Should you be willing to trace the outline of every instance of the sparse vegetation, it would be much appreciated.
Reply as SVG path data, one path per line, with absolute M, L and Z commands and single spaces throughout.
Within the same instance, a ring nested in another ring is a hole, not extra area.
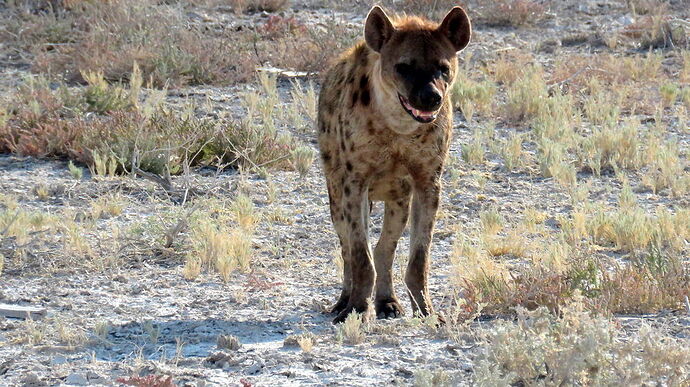
M 339 325 L 336 333 L 338 341 L 344 342 L 351 345 L 356 345 L 362 343 L 366 336 L 364 330 L 363 315 L 356 313 L 352 313 L 347 316 L 344 322 Z
M 540 2 L 531 0 L 500 0 L 494 1 L 480 9 L 480 20 L 490 26 L 506 26 L 519 27 L 525 25 L 538 23 L 544 16 L 546 9 Z
M 460 59 L 459 75 L 451 90 L 455 122 L 432 251 L 430 289 L 438 316 L 411 317 L 404 290 L 409 230 L 396 250 L 393 280 L 407 315 L 383 322 L 354 313 L 334 328 L 325 312 L 346 267 L 334 233 L 327 232 L 329 196 L 315 158 L 315 129 L 321 70 L 362 35 L 360 22 L 370 4 L 362 1 L 210 0 L 15 0 L 0 4 L 0 296 L 3 304 L 44 308 L 48 313 L 29 320 L 0 317 L 0 374 L 11 384 L 122 384 L 146 386 L 184 384 L 375 384 L 381 381 L 422 386 L 463 385 L 687 385 L 690 371 L 686 314 L 690 309 L 688 118 L 690 106 L 690 13 L 676 1 L 638 0 L 600 4 L 514 0 L 464 3 L 476 32 Z M 457 1 L 383 1 L 389 14 L 403 10 L 439 19 Z M 374 202 L 369 233 L 373 252 L 386 209 Z M 382 346 L 397 349 L 380 358 Z
M 621 333 L 616 329 L 616 325 L 606 318 L 592 315 L 585 310 L 583 302 L 578 298 L 563 308 L 560 318 L 543 308 L 530 312 L 522 308 L 517 309 L 518 323 L 514 324 L 502 321 L 491 329 L 486 329 L 488 345 L 483 351 L 476 370 L 478 383 L 490 385 L 543 383 L 547 385 L 574 384 L 624 384 L 633 381 L 641 383 L 656 383 L 662 381 L 671 385 L 680 385 L 687 382 L 688 359 L 690 354 L 681 341 L 658 332 L 647 325 L 643 325 L 638 336 L 631 340 L 619 340 Z

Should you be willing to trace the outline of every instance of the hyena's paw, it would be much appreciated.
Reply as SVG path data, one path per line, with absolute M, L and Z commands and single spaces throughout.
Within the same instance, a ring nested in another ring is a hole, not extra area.
M 343 294 L 342 293 L 338 300 L 330 309 L 330 313 L 338 314 L 342 312 L 347 306 L 349 302 L 349 295 Z
M 403 309 L 398 300 L 394 298 L 385 298 L 387 299 L 375 300 L 375 308 L 376 314 L 378 319 L 396 318 L 404 315 Z
M 367 302 L 364 306 L 359 306 L 349 305 L 344 309 L 334 318 L 333 323 L 334 324 L 342 323 L 351 313 L 355 312 L 361 314 L 364 321 L 369 320 L 372 313 L 371 306 Z

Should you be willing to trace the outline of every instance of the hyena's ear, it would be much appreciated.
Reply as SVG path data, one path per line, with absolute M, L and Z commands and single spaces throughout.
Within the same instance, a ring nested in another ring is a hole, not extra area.
M 364 33 L 366 42 L 369 47 L 376 52 L 380 52 L 381 49 L 385 42 L 389 40 L 395 31 L 395 28 L 388 17 L 383 10 L 383 9 L 378 6 L 374 6 L 370 11 L 366 19 Z
M 453 7 L 445 17 L 438 30 L 449 39 L 456 51 L 460 51 L 466 47 L 470 40 L 471 34 L 471 25 L 469 17 L 461 7 Z

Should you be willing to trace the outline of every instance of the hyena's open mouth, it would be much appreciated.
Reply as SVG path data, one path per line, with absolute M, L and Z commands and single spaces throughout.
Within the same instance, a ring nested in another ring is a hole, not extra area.
M 408 100 L 399 93 L 398 92 L 399 99 L 401 104 L 405 111 L 413 117 L 417 121 L 421 123 L 429 123 L 435 120 L 438 113 L 438 111 L 429 112 L 416 109 L 412 107 Z

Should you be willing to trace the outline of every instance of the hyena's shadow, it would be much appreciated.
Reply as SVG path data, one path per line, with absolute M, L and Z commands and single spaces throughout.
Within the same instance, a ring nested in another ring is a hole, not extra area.
M 95 340 L 88 350 L 94 353 L 97 359 L 105 361 L 124 361 L 138 357 L 148 360 L 172 359 L 176 357 L 185 358 L 205 358 L 219 350 L 218 339 L 222 334 L 236 336 L 245 351 L 254 348 L 268 348 L 281 349 L 285 338 L 291 335 L 303 333 L 307 330 L 316 334 L 332 329 L 328 323 L 331 317 L 322 313 L 296 310 L 280 319 L 269 319 L 262 321 L 260 316 L 247 316 L 241 319 L 230 319 L 210 318 L 197 320 L 193 319 L 185 319 L 132 321 L 124 324 L 110 326 L 102 337 Z

